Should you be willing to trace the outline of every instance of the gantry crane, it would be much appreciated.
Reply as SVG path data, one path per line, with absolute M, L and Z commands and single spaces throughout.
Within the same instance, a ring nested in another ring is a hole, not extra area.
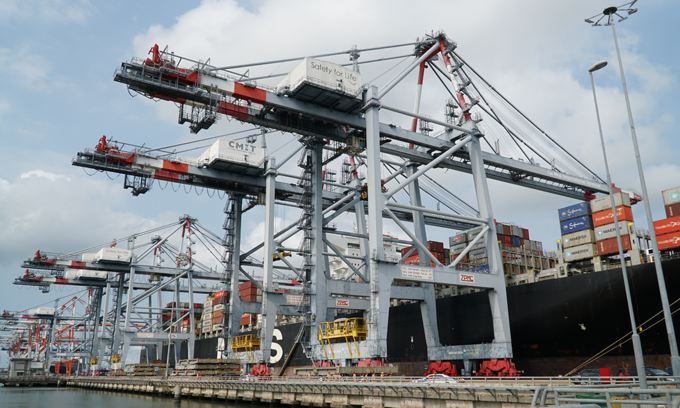
M 254 161 L 210 155 L 198 159 L 155 153 L 142 147 L 127 149 L 104 138 L 96 149 L 78 153 L 73 165 L 126 174 L 126 184 L 136 196 L 149 191 L 153 181 L 178 183 L 228 192 L 226 232 L 224 266 L 233 291 L 242 276 L 250 277 L 242 265 L 262 267 L 262 303 L 242 303 L 237 295 L 230 296 L 228 328 L 224 334 L 228 345 L 240 344 L 238 319 L 245 310 L 261 314 L 262 324 L 249 360 L 268 364 L 276 315 L 302 316 L 309 331 L 307 345 L 312 360 L 354 364 L 360 359 L 379 361 L 387 357 L 387 327 L 390 299 L 419 301 L 430 361 L 448 360 L 477 360 L 512 357 L 505 284 L 487 178 L 576 199 L 607 190 L 604 182 L 504 98 L 456 53 L 456 44 L 440 31 L 406 45 L 415 47 L 405 69 L 385 84 L 362 83 L 358 67 L 359 54 L 373 49 L 348 51 L 355 70 L 312 57 L 265 62 L 301 61 L 277 86 L 266 85 L 247 74 L 237 75 L 232 70 L 245 67 L 216 67 L 153 48 L 150 57 L 123 62 L 113 78 L 135 92 L 154 99 L 170 101 L 179 105 L 179 124 L 189 123 L 192 133 L 208 128 L 222 115 L 272 131 L 293 133 L 300 144 L 280 160 L 270 155 Z M 441 284 L 487 289 L 495 337 L 491 344 L 447 345 L 440 343 L 433 284 Z M 427 246 L 428 227 L 470 230 L 474 237 L 460 258 L 478 244 L 487 247 L 489 272 L 457 270 L 458 259 L 445 267 Z M 468 215 L 449 207 L 448 211 L 426 207 L 420 194 L 437 195 L 432 189 L 454 194 L 438 183 L 432 188 L 430 174 L 443 169 L 471 174 L 479 209 Z M 443 121 L 420 112 L 425 68 L 429 66 L 450 96 Z M 265 240 L 251 249 L 242 250 L 242 215 L 251 205 L 264 205 Z M 537 135 L 559 154 L 559 160 L 549 157 L 544 146 L 533 145 L 514 124 L 506 121 L 487 101 L 481 88 L 493 93 Z M 342 343 L 331 322 L 336 309 L 360 310 L 366 320 L 356 320 L 362 334 Z M 414 70 L 419 69 L 414 109 L 386 105 L 386 96 Z M 273 289 L 274 269 L 293 272 L 304 286 L 304 296 L 295 303 Z M 329 235 L 359 237 L 361 247 L 360 266 L 356 267 L 327 240 Z M 324 178 L 324 167 L 346 155 L 351 160 L 352 176 L 338 184 Z M 328 273 L 328 256 L 339 256 L 360 279 L 351 282 L 331 279 Z M 497 129 L 518 147 L 522 160 L 503 156 L 498 144 L 492 145 L 484 133 Z M 300 220 L 276 231 L 274 212 L 277 205 L 297 205 L 301 212 Z M 384 250 L 385 242 L 397 242 L 414 246 L 407 256 L 387 257 Z M 404 240 L 383 237 L 383 219 L 391 219 L 409 238 Z M 412 118 L 409 130 L 381 121 L 383 111 Z M 282 166 L 300 151 L 301 177 L 282 173 Z M 332 220 L 348 214 L 356 220 L 356 231 L 344 231 L 332 226 Z M 244 142 L 224 147 L 219 140 L 213 147 L 257 153 L 257 147 Z M 302 265 L 294 265 L 281 254 L 292 251 L 303 256 Z M 405 265 L 401 262 L 413 252 L 419 253 L 420 265 Z M 300 247 L 292 248 L 285 243 L 298 232 L 303 234 Z M 264 253 L 262 264 L 248 262 L 247 257 L 262 249 Z M 363 183 L 356 171 L 358 161 L 367 174 Z M 407 203 L 395 200 L 400 191 L 408 190 Z M 335 337 L 330 357 L 326 349 L 331 331 Z M 393 286 L 394 281 L 411 282 L 412 286 Z M 286 266 L 275 265 L 276 255 Z M 489 126 L 479 125 L 485 117 Z M 293 177 L 294 183 L 281 181 Z M 384 178 L 383 167 L 390 172 Z

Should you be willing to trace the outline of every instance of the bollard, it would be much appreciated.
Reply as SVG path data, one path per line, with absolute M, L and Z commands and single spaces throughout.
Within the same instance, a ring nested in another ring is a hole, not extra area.
M 180 402 L 181 394 L 181 387 L 180 385 L 176 385 L 174 389 L 174 402 Z

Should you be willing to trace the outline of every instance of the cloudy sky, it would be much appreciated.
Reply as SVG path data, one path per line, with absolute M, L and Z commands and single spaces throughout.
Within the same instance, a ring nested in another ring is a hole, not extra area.
M 587 68 L 603 59 L 611 64 L 597 73 L 598 94 L 613 181 L 620 187 L 640 190 L 611 28 L 591 26 L 582 21 L 612 4 L 607 0 L 537 1 L 353 1 L 261 1 L 105 2 L 82 0 L 4 0 L 0 4 L 0 220 L 4 228 L 0 238 L 0 309 L 22 310 L 61 295 L 55 291 L 48 295 L 10 284 L 21 272 L 20 263 L 37 251 L 70 252 L 178 220 L 182 214 L 190 214 L 221 236 L 224 199 L 156 186 L 148 194 L 134 198 L 114 174 L 88 174 L 70 163 L 77 152 L 94 147 L 102 135 L 130 143 L 160 146 L 247 129 L 249 127 L 224 119 L 196 136 L 177 123 L 177 108 L 172 104 L 131 97 L 124 86 L 113 81 L 114 70 L 133 57 L 144 57 L 155 43 L 183 56 L 222 66 L 343 51 L 354 45 L 363 48 L 411 42 L 426 32 L 444 30 L 458 45 L 457 52 L 531 119 L 603 178 L 604 171 Z M 680 57 L 673 41 L 679 37 L 675 17 L 680 14 L 680 3 L 670 0 L 638 1 L 639 12 L 617 28 L 654 219 L 664 218 L 661 190 L 680 185 L 678 127 Z M 494 182 L 490 183 L 495 219 L 530 228 L 531 238 L 542 241 L 548 250 L 560 236 L 556 209 L 576 201 Z M 446 96 L 433 76 L 427 76 L 421 111 L 441 119 Z M 463 198 L 474 204 L 469 176 L 449 173 L 436 176 Z M 389 104 L 411 110 L 415 78 L 408 77 L 405 85 L 390 94 Z M 262 208 L 255 208 L 246 219 L 246 243 L 256 243 L 262 236 Z M 398 69 L 380 76 L 397 62 L 362 68 L 364 80 L 383 85 Z M 274 133 L 268 137 L 269 153 L 280 158 L 293 147 L 291 136 Z M 277 64 L 252 70 L 251 76 L 287 72 L 295 65 Z M 408 128 L 409 119 L 385 112 L 380 120 Z M 280 208 L 276 215 L 283 223 L 295 220 L 296 210 Z M 411 53 L 409 47 L 369 55 L 378 58 Z M 634 212 L 638 226 L 647 227 L 643 206 L 637 205 Z M 435 230 L 430 238 L 446 241 L 451 232 Z M 393 225 L 385 224 L 390 233 L 406 236 Z M 337 63 L 348 63 L 347 56 L 333 58 Z M 512 155 L 511 146 L 501 143 L 501 149 Z

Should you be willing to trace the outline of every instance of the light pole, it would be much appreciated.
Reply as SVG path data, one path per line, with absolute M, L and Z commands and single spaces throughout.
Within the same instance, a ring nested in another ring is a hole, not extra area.
M 632 329 L 632 341 L 634 352 L 636 365 L 641 389 L 647 389 L 646 373 L 644 365 L 644 360 L 639 336 L 637 332 L 637 327 L 635 319 L 629 285 L 626 265 L 624 257 L 618 218 L 617 213 L 606 152 L 605 144 L 602 130 L 598 105 L 596 95 L 593 73 L 607 65 L 607 61 L 602 61 L 597 63 L 588 69 L 591 81 L 599 132 L 601 141 L 607 180 L 607 185 L 609 193 L 612 209 L 618 247 L 625 291 Z
M 608 7 L 603 12 L 585 20 L 594 26 L 601 26 L 600 22 L 606 17 L 608 21 L 603 25 L 612 27 L 625 98 L 633 143 L 647 218 L 654 257 L 656 273 L 669 342 L 669 346 L 671 355 L 671 363 L 674 375 L 680 374 L 680 358 L 668 298 L 655 232 L 653 226 L 653 220 L 638 145 L 630 104 L 621 57 L 618 45 L 615 28 L 615 15 L 621 19 L 617 22 L 620 22 L 628 18 L 623 16 L 618 12 L 627 12 L 628 16 L 639 11 L 631 7 L 638 1 L 635 0 L 618 7 Z

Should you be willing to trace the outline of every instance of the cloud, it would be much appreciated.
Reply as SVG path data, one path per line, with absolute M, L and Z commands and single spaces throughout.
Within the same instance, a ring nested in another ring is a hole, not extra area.
M 15 78 L 17 83 L 21 86 L 37 90 L 41 90 L 41 86 L 48 78 L 48 76 L 52 69 L 52 64 L 45 58 L 39 54 L 31 52 L 23 47 L 17 47 L 13 48 L 0 48 L 0 74 L 9 78 Z
M 35 20 L 40 20 L 45 22 L 62 24 L 75 23 L 84 23 L 91 12 L 91 6 L 88 0 L 3 0 L 0 4 L 0 19 L 8 20 L 12 19 L 20 21 Z
M 44 178 L 52 182 L 53 182 L 59 179 L 65 179 L 70 182 L 70 178 L 66 177 L 65 175 L 61 175 L 52 173 L 38 169 L 36 170 L 32 170 L 28 172 L 22 173 L 20 176 L 21 179 L 33 177 Z

